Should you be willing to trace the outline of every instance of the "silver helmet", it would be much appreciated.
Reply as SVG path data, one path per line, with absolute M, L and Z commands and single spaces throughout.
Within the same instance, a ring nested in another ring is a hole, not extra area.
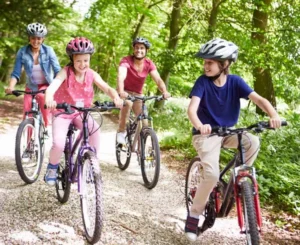
M 35 22 L 37 23 L 32 23 L 27 26 L 27 32 L 29 36 L 41 37 L 45 37 L 47 35 L 47 31 L 46 27 L 42 24 Z
M 230 60 L 234 62 L 237 60 L 238 54 L 238 47 L 233 43 L 225 40 L 223 39 L 217 38 L 212 40 L 211 40 L 203 45 L 200 50 L 195 56 L 200 57 L 204 59 L 213 59 L 221 61 Z

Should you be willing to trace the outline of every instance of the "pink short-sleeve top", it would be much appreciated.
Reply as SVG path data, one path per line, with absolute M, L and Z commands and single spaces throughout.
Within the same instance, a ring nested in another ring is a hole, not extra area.
M 143 93 L 143 88 L 146 78 L 151 71 L 156 70 L 156 66 L 155 65 L 150 59 L 146 58 L 144 60 L 144 64 L 143 71 L 141 72 L 137 72 L 137 71 L 134 67 L 134 57 L 132 56 L 125 56 L 120 62 L 119 66 L 122 66 L 127 68 L 127 75 L 124 81 L 124 90 L 133 92 L 141 94 Z
M 83 83 L 76 81 L 75 73 L 72 67 L 66 65 L 65 69 L 67 74 L 67 78 L 63 82 L 54 95 L 54 100 L 58 103 L 63 103 L 65 102 L 69 104 L 84 107 L 90 107 L 93 101 L 94 93 L 93 87 L 94 77 L 94 73 L 92 69 L 88 69 L 85 75 L 85 79 L 84 79 Z M 74 117 L 71 115 L 62 114 L 61 116 L 65 118 Z M 58 111 L 56 109 L 56 114 Z

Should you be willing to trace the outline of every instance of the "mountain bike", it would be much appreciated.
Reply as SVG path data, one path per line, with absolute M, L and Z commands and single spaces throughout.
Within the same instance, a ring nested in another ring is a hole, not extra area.
M 222 137 L 233 135 L 237 135 L 238 141 L 238 148 L 233 158 L 224 168 L 220 173 L 219 181 L 212 191 L 207 202 L 204 213 L 204 220 L 202 226 L 198 228 L 198 235 L 199 235 L 209 228 L 213 226 L 217 217 L 227 217 L 235 202 L 236 203 L 237 217 L 241 233 L 246 235 L 247 244 L 260 244 L 260 235 L 262 224 L 262 218 L 260 208 L 258 186 L 255 169 L 253 166 L 247 166 L 245 163 L 244 154 L 245 150 L 241 144 L 242 136 L 246 131 L 252 131 L 256 133 L 260 133 L 266 129 L 271 129 L 268 122 L 259 122 L 257 123 L 245 128 L 235 128 L 214 127 L 209 137 L 216 135 Z M 186 207 L 188 212 L 189 213 L 197 188 L 201 180 L 203 169 L 201 164 L 201 160 L 199 157 L 195 157 L 189 164 L 186 175 L 185 188 Z M 229 181 L 226 177 L 226 172 L 230 174 Z M 282 120 L 282 126 L 287 126 L 286 122 Z
M 34 183 L 38 178 L 40 174 L 41 169 L 44 156 L 45 144 L 44 145 L 45 137 L 47 134 L 39 105 L 37 102 L 36 97 L 37 94 L 46 92 L 45 90 L 33 91 L 13 90 L 12 94 L 18 97 L 22 94 L 27 94 L 32 96 L 31 108 L 30 111 L 26 111 L 24 120 L 21 123 L 18 128 L 16 136 L 15 151 L 15 157 L 17 169 L 21 178 L 25 183 L 30 184 Z
M 93 244 L 100 240 L 103 224 L 103 205 L 102 180 L 101 171 L 95 149 L 89 145 L 88 141 L 90 133 L 88 127 L 88 117 L 91 116 L 91 112 L 107 111 L 113 109 L 119 109 L 111 102 L 103 102 L 105 103 L 94 102 L 95 107 L 87 108 L 79 107 L 65 103 L 61 104 L 57 104 L 56 109 L 64 109 L 64 112 L 60 112 L 56 116 L 64 113 L 67 114 L 71 114 L 75 112 L 72 108 L 82 113 L 81 114 L 83 128 L 77 136 L 75 141 L 75 136 L 76 127 L 71 122 L 66 138 L 65 147 L 63 156 L 59 163 L 57 180 L 55 185 L 57 197 L 60 203 L 65 203 L 68 201 L 72 184 L 77 182 L 78 190 L 80 196 L 81 210 L 86 238 L 89 243 Z M 99 128 L 101 127 L 103 120 L 101 114 L 99 113 L 101 120 Z
M 142 177 L 146 188 L 151 189 L 155 187 L 158 181 L 160 172 L 160 150 L 158 141 L 157 136 L 153 128 L 152 118 L 148 114 L 147 107 L 145 103 L 146 101 L 154 99 L 157 101 L 160 101 L 164 99 L 162 95 L 160 96 L 136 96 L 130 95 L 126 98 L 134 102 L 139 100 L 142 101 L 142 112 L 135 117 L 132 110 L 130 114 L 129 121 L 126 126 L 126 130 L 127 134 L 125 138 L 126 145 L 121 145 L 116 142 L 116 155 L 118 166 L 121 170 L 127 169 L 130 163 L 132 151 L 137 154 L 138 162 L 141 167 Z M 146 120 L 148 121 L 148 125 L 144 126 L 142 122 Z

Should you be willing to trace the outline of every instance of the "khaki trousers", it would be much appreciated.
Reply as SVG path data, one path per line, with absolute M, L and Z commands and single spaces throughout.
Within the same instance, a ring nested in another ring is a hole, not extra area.
M 237 135 L 222 137 L 214 136 L 210 137 L 202 135 L 194 135 L 193 138 L 193 145 L 197 152 L 201 160 L 203 168 L 203 175 L 200 183 L 197 188 L 197 191 L 193 200 L 193 205 L 191 206 L 191 210 L 190 215 L 197 216 L 202 214 L 205 208 L 206 203 L 211 192 L 217 183 L 219 179 L 219 172 L 220 174 L 219 163 L 220 151 L 222 146 L 225 148 L 238 148 L 238 142 Z M 251 166 L 256 158 L 259 151 L 260 142 L 258 137 L 249 133 L 245 133 L 242 137 L 242 143 L 244 150 L 245 163 L 250 166 Z

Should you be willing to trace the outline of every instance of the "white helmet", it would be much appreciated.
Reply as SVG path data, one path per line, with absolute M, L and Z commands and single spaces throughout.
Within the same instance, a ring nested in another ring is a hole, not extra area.
M 27 26 L 27 32 L 29 36 L 41 37 L 45 37 L 47 34 L 47 30 L 45 26 L 39 23 L 32 23 Z
M 234 62 L 237 60 L 238 52 L 238 47 L 233 43 L 225 40 L 223 39 L 217 38 L 212 40 L 211 40 L 203 45 L 200 50 L 195 56 L 200 57 L 204 59 L 213 59 L 221 61 L 230 60 Z

